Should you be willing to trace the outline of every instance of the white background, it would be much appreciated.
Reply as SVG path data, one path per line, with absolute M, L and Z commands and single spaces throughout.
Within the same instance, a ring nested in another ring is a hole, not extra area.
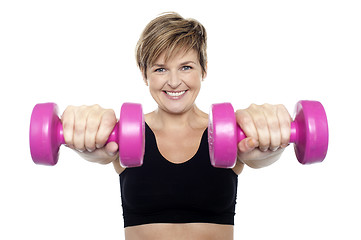
M 41 102 L 57 102 L 61 114 L 67 105 L 97 104 L 118 111 L 124 101 L 143 103 L 144 112 L 152 111 L 156 106 L 143 82 L 135 63 L 134 50 L 137 39 L 147 23 L 162 12 L 175 11 L 186 17 L 195 18 L 205 25 L 208 32 L 209 71 L 197 101 L 199 107 L 207 113 L 211 103 L 228 101 L 236 108 L 245 108 L 251 103 L 283 103 L 292 114 L 296 102 L 301 99 L 320 100 L 327 111 L 330 131 L 329 153 L 324 163 L 304 166 L 298 163 L 290 146 L 279 161 L 270 167 L 257 170 L 246 168 L 239 178 L 239 187 L 235 223 L 235 239 L 361 239 L 360 225 L 361 219 L 360 132 L 361 28 L 361 9 L 358 1 L 345 0 L 261 1 L 186 1 L 128 1 L 34 0 L 30 1 L 6 0 L 0 2 L 0 96 L 1 100 L 0 135 L 0 239 L 124 239 L 123 224 L 118 178 L 111 165 L 103 166 L 84 161 L 74 152 L 62 146 L 59 163 L 54 167 L 37 166 L 31 160 L 28 142 L 28 134 L 31 111 L 35 104 Z

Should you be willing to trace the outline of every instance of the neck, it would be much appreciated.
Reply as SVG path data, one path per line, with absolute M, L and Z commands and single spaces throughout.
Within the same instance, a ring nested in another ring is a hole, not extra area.
M 194 104 L 193 105 L 188 111 L 179 114 L 175 114 L 167 112 L 162 109 L 158 108 L 154 113 L 154 123 L 156 123 L 157 128 L 161 129 L 165 129 L 194 128 L 198 128 L 201 121 L 203 121 L 207 118 L 203 112 Z

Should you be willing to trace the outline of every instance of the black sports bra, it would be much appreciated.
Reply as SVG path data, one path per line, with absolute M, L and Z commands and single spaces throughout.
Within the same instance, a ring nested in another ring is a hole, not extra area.
M 162 156 L 158 149 L 155 135 L 146 123 L 145 136 L 145 149 L 144 162 L 141 167 L 131 168 L 127 168 L 119 175 L 120 179 L 120 185 L 124 222 L 124 227 L 155 223 L 212 223 L 219 224 L 234 225 L 234 220 L 237 190 L 238 176 L 234 173 L 232 169 L 223 169 L 213 167 L 210 162 L 207 135 L 207 130 L 204 131 L 198 151 L 190 160 L 180 164 L 175 164 L 170 162 Z

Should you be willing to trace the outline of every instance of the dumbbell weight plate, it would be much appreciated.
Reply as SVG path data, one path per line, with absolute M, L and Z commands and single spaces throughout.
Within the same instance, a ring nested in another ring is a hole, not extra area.
M 119 156 L 120 164 L 124 167 L 137 167 L 143 165 L 143 159 L 145 148 L 145 125 L 143 112 L 141 104 L 129 103 L 124 103 L 121 109 L 118 129 L 119 143 Z
M 210 109 L 208 128 L 208 136 L 209 150 L 211 163 L 214 167 L 223 168 L 232 168 L 235 166 L 237 157 L 237 135 L 236 122 L 234 110 L 230 103 L 223 103 L 219 104 L 213 104 Z
M 294 123 L 296 123 L 297 133 L 297 137 L 294 146 L 295 151 L 298 161 L 302 164 L 309 164 L 323 161 L 327 153 L 329 136 L 328 129 L 328 125 L 326 113 L 321 103 L 317 101 L 307 101 L 303 100 L 298 102 L 295 109 L 295 116 Z
M 58 160 L 58 154 L 59 148 L 62 142 L 58 135 L 59 131 L 59 127 L 61 127 L 61 123 L 58 117 L 58 109 L 56 104 L 52 103 L 45 103 L 41 104 L 37 104 L 34 108 L 31 116 L 29 138 L 30 147 L 31 155 L 33 160 L 35 164 L 51 165 L 55 165 Z

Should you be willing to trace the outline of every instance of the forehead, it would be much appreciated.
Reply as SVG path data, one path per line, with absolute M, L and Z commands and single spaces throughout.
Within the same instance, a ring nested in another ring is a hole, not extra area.
M 160 55 L 151 65 L 158 64 L 164 64 L 173 62 L 175 63 L 179 63 L 188 61 L 192 61 L 198 63 L 198 56 L 197 52 L 193 49 L 186 50 L 182 49 L 180 49 L 170 54 L 169 52 L 165 51 L 162 53 Z

